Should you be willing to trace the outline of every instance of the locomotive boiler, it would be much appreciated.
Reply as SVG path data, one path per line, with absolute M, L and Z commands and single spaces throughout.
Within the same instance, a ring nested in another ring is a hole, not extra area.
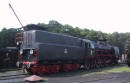
M 29 73 L 36 73 L 40 74 L 49 73 L 53 72 L 54 73 L 62 71 L 67 71 L 76 70 L 80 68 L 82 64 L 86 69 L 89 69 L 91 67 L 98 67 L 112 64 L 117 63 L 118 55 L 119 55 L 119 51 L 118 47 L 108 45 L 106 42 L 106 40 L 100 40 L 96 43 L 91 41 L 87 39 L 83 39 L 75 37 L 65 35 L 54 33 L 44 31 L 36 30 L 29 30 L 31 31 L 26 31 L 19 33 L 16 34 L 16 42 L 19 48 L 19 53 L 18 57 L 17 66 L 18 66 L 22 65 L 28 72 Z

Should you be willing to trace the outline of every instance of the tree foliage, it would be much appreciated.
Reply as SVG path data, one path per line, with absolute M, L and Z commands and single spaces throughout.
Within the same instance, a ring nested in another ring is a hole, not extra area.
M 41 30 L 57 33 L 68 35 L 69 35 L 81 38 L 86 38 L 91 40 L 95 42 L 100 38 L 102 37 L 106 39 L 107 39 L 108 44 L 115 46 L 118 46 L 122 55 L 122 53 L 127 53 L 128 49 L 129 47 L 130 49 L 130 33 L 121 33 L 115 32 L 110 34 L 101 32 L 102 31 L 97 31 L 86 29 L 88 28 L 82 29 L 78 27 L 73 27 L 70 25 L 66 24 L 64 25 L 58 22 L 59 21 L 52 20 L 47 24 L 42 23 L 34 24 L 29 24 L 24 27 L 25 32 L 26 31 L 31 30 Z M 6 47 L 9 46 L 16 46 L 15 41 L 15 34 L 19 31 L 15 28 L 11 28 L 9 29 L 3 28 L 0 32 L 0 48 Z
M 3 28 L 1 32 L 0 33 L 0 48 L 4 48 L 8 46 L 11 47 L 12 46 L 16 46 L 15 41 L 15 34 L 17 33 L 17 29 L 12 28 L 10 29 Z

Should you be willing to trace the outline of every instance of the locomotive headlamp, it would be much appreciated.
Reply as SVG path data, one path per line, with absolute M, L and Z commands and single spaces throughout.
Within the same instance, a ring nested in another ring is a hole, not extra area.
M 19 42 L 16 42 L 17 45 L 19 45 Z
M 18 68 L 20 63 L 18 62 L 17 62 L 16 65 Z
M 31 54 L 33 54 L 33 50 L 31 48 L 30 53 Z
M 20 54 L 23 54 L 23 50 L 20 50 Z

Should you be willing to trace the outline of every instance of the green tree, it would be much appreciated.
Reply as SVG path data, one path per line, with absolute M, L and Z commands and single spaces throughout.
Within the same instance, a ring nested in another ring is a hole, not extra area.
M 51 32 L 60 33 L 60 31 L 62 26 L 63 25 L 58 22 L 54 20 L 52 20 L 48 22 L 50 23 L 47 25 L 47 31 Z
M 10 46 L 16 46 L 15 41 L 15 34 L 17 33 L 17 29 L 11 28 L 9 29 L 3 28 L 1 32 L 0 33 L 0 47 L 3 48 L 8 46 L 12 47 Z

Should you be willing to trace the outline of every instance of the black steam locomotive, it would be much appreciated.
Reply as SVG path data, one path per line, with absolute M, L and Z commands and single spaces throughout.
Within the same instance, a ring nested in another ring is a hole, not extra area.
M 119 51 L 118 47 L 114 46 L 111 46 L 106 43 L 106 40 L 101 39 L 96 43 L 93 42 L 87 39 L 83 39 L 75 37 L 64 35 L 49 32 L 37 30 L 32 30 L 30 31 L 26 31 L 19 33 L 16 34 L 16 42 L 19 48 L 20 48 L 18 57 L 17 66 L 23 65 L 22 66 L 30 73 L 37 73 L 41 74 L 54 72 L 52 73 L 55 73 L 61 71 L 67 71 L 76 70 L 80 68 L 82 64 L 86 69 L 88 69 L 91 67 L 97 67 L 104 66 L 112 64 L 117 63 L 119 52 Z

